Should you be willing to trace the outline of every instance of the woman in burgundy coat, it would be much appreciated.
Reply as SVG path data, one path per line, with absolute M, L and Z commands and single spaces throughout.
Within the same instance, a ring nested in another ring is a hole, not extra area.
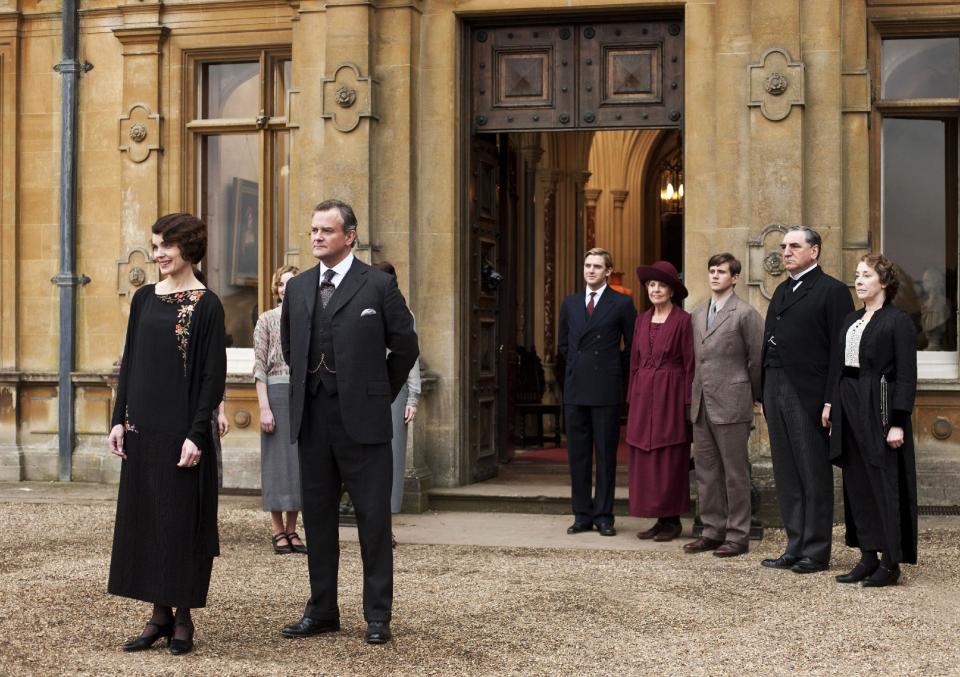
M 637 318 L 633 339 L 628 397 L 629 407 L 626 439 L 630 447 L 629 480 L 629 509 L 632 516 L 657 517 L 657 522 L 649 529 L 638 534 L 638 538 L 671 541 L 682 532 L 679 516 L 689 510 L 689 468 L 691 433 L 688 419 L 694 367 L 693 335 L 690 315 L 671 301 L 685 298 L 688 294 L 673 265 L 663 260 L 650 265 L 637 267 L 638 278 L 645 286 L 653 306 Z

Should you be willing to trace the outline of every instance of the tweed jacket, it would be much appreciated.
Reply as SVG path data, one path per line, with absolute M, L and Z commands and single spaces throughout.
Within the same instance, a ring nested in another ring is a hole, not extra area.
M 763 331 L 763 319 L 757 310 L 733 293 L 718 312 L 712 328 L 706 329 L 709 301 L 695 308 L 692 314 L 694 340 L 695 366 L 691 400 L 691 421 L 697 421 L 701 405 L 705 407 L 709 422 L 716 424 L 752 422 L 754 401 L 760 399 L 761 390 Z

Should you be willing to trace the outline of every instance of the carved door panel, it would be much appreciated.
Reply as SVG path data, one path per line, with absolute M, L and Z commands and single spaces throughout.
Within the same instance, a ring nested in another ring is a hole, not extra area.
M 683 35 L 681 20 L 591 22 L 580 21 L 557 25 L 474 26 L 470 32 L 471 116 L 474 132 L 490 132 L 579 129 L 656 128 L 679 128 L 683 120 Z
M 469 194 L 469 318 L 468 362 L 469 366 L 469 400 L 468 417 L 469 437 L 468 480 L 474 482 L 496 476 L 499 448 L 505 432 L 499 427 L 505 423 L 501 417 L 500 389 L 502 373 L 501 311 L 501 250 L 499 170 L 500 164 L 495 136 L 474 136 L 471 144 Z

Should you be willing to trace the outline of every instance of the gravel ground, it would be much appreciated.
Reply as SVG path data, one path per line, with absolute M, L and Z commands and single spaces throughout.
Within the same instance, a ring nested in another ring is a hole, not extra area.
M 872 590 L 835 584 L 831 576 L 853 566 L 855 554 L 838 546 L 831 574 L 798 575 L 761 569 L 759 559 L 780 553 L 783 533 L 774 531 L 748 556 L 727 560 L 669 552 L 630 552 L 401 544 L 396 552 L 395 641 L 380 648 L 363 643 L 358 545 L 344 542 L 341 567 L 342 632 L 303 640 L 284 640 L 277 630 L 298 618 L 307 595 L 306 558 L 274 555 L 268 549 L 265 519 L 260 511 L 234 507 L 221 509 L 222 556 L 215 564 L 208 608 L 195 613 L 197 629 L 195 653 L 177 658 L 160 648 L 137 654 L 122 654 L 118 644 L 138 632 L 150 611 L 145 604 L 105 594 L 114 506 L 0 504 L 0 674 L 176 675 L 395 674 L 477 675 L 530 674 L 558 675 L 837 674 L 960 674 L 960 563 L 957 546 L 960 530 L 945 528 L 921 533 L 921 566 L 905 568 L 900 587 Z

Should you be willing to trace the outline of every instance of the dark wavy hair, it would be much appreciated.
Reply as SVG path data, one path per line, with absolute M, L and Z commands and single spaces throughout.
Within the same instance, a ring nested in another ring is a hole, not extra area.
M 172 213 L 160 217 L 153 225 L 151 229 L 153 234 L 161 235 L 164 243 L 168 245 L 175 245 L 180 249 L 182 257 L 187 261 L 193 264 L 199 263 L 205 257 L 207 245 L 207 226 L 204 221 L 188 213 Z
M 865 263 L 877 273 L 880 283 L 886 287 L 884 289 L 886 302 L 888 303 L 893 301 L 897 294 L 900 282 L 895 264 L 883 255 L 879 253 L 870 253 L 861 257 L 860 261 Z

